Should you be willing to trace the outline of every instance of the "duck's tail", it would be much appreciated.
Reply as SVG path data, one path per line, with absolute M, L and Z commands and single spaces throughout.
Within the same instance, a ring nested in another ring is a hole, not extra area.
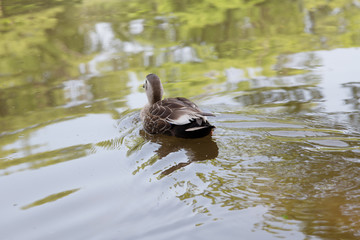
M 211 125 L 208 121 L 201 121 L 201 124 L 199 124 L 199 121 L 194 120 L 189 123 L 190 124 L 174 126 L 174 135 L 178 137 L 187 138 L 198 138 L 206 136 L 210 134 L 215 127 L 216 126 Z

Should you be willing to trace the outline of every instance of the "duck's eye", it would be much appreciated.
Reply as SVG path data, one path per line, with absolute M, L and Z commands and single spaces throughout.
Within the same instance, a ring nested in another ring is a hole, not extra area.
M 147 79 L 143 85 L 143 88 L 147 89 Z

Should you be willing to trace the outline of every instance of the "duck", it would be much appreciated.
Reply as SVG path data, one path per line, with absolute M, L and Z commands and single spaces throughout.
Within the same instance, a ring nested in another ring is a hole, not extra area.
M 140 113 L 140 117 L 142 121 L 144 130 L 149 134 L 154 135 L 159 134 L 173 136 L 181 138 L 200 138 L 209 135 L 215 127 L 207 120 L 207 116 L 215 117 L 214 114 L 201 111 L 197 105 L 188 99 L 183 97 L 169 98 L 162 99 L 164 92 L 162 84 L 159 77 L 155 74 L 150 73 L 146 76 L 144 85 L 143 86 L 147 95 L 148 103 L 143 108 Z

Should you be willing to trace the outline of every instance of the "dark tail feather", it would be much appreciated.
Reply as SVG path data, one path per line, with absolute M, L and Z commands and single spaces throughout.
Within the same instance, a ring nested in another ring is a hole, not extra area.
M 198 138 L 203 137 L 211 133 L 213 128 L 216 128 L 208 122 L 203 122 L 200 126 L 196 121 L 192 121 L 191 123 L 184 125 L 174 125 L 172 131 L 174 136 L 185 138 Z
M 201 112 L 201 115 L 204 116 L 210 116 L 214 117 L 217 116 L 211 113 L 209 113 Z

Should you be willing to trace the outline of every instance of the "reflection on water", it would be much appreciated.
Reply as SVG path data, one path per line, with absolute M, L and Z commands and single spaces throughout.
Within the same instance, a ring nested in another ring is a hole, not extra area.
M 358 172 L 360 161 L 360 91 L 358 63 L 360 59 L 360 37 L 358 29 L 360 6 L 357 1 L 347 0 L 325 2 L 297 1 L 197 1 L 193 2 L 169 1 L 50 1 L 46 2 L 18 0 L 0 2 L 0 188 L 3 194 L 0 198 L 2 237 L 6 239 L 117 239 L 188 239 L 276 239 L 357 239 L 360 235 L 360 180 Z M 138 111 L 147 101 L 141 85 L 149 72 L 157 73 L 163 81 L 166 97 L 189 97 L 203 109 L 217 114 L 212 123 L 216 126 L 213 136 L 200 139 L 181 139 L 165 136 L 148 136 L 142 129 Z
M 142 130 L 139 134 L 147 140 L 160 146 L 158 149 L 154 151 L 155 155 L 149 159 L 152 159 L 154 156 L 159 162 L 160 160 L 170 162 L 172 158 L 166 158 L 169 154 L 184 151 L 186 156 L 187 162 L 180 162 L 162 171 L 160 175 L 168 175 L 175 171 L 184 167 L 196 161 L 202 161 L 206 160 L 215 159 L 218 155 L 218 147 L 216 143 L 211 136 L 207 136 L 203 138 L 197 139 L 180 139 L 172 137 L 166 136 L 152 136 L 148 134 Z M 147 162 L 143 164 L 148 165 Z M 174 160 L 178 159 L 177 156 Z
M 53 194 L 42 199 L 35 201 L 35 202 L 22 207 L 21 209 L 25 210 L 30 208 L 38 206 L 44 204 L 54 201 L 58 200 L 59 199 L 75 192 L 79 190 L 80 189 L 72 189 L 74 190 L 70 190 L 59 193 Z
M 359 220 L 357 216 L 349 213 L 343 203 L 353 201 L 346 198 L 348 194 L 359 187 L 357 173 L 359 142 L 359 134 L 351 136 L 341 131 L 319 127 L 314 128 L 303 121 L 283 118 L 284 123 L 273 125 L 264 126 L 263 119 L 257 119 L 241 121 L 234 125 L 234 118 L 223 115 L 222 123 L 232 123 L 222 126 L 242 136 L 249 135 L 236 143 L 236 147 L 231 145 L 228 152 L 241 151 L 241 155 L 236 159 L 231 159 L 227 156 L 219 156 L 220 165 L 227 168 L 227 174 L 221 176 L 221 185 L 217 184 L 219 181 L 210 175 L 207 176 L 206 182 L 214 182 L 210 192 L 225 192 L 228 188 L 233 190 L 228 195 L 220 194 L 224 197 L 214 199 L 234 209 L 243 209 L 258 203 L 269 205 L 269 210 L 265 215 L 264 222 L 260 226 L 282 237 L 284 231 L 292 230 L 297 221 L 302 221 L 303 231 L 308 235 L 314 235 L 326 238 L 328 232 L 335 238 L 351 238 L 351 231 L 357 234 Z M 352 222 L 351 226 L 344 226 L 344 222 Z M 221 144 L 229 147 L 228 141 Z M 358 198 L 357 193 L 353 200 Z M 229 199 L 238 199 L 233 201 Z

